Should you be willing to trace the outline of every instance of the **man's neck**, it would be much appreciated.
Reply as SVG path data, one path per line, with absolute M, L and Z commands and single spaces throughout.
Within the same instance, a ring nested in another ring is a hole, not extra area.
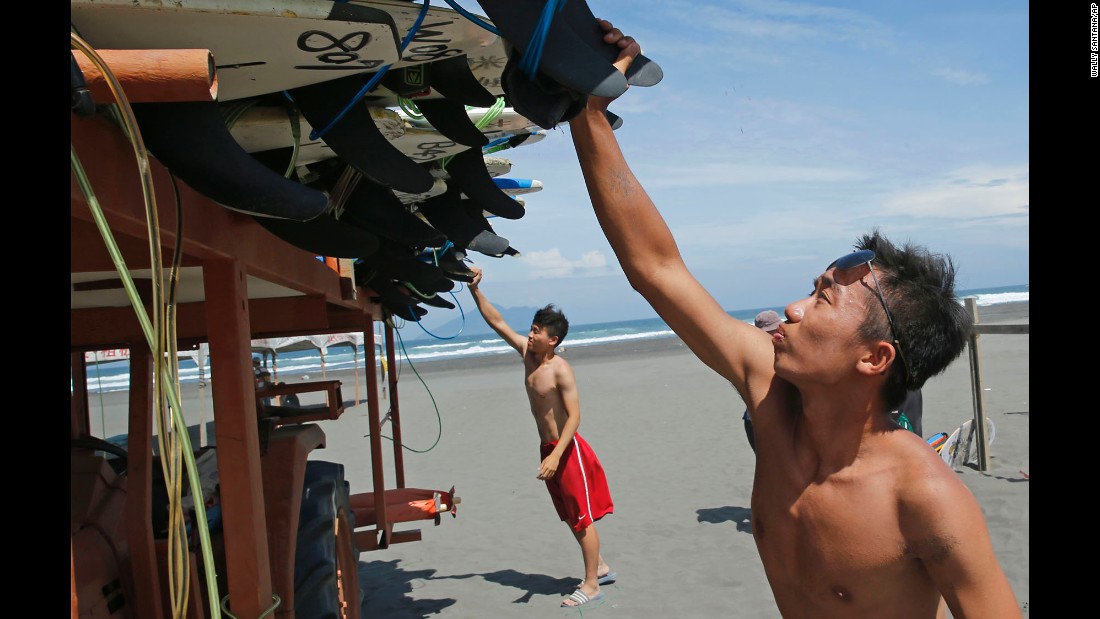
M 535 365 L 540 366 L 545 364 L 553 360 L 555 356 L 555 351 L 552 349 L 543 353 L 537 353 L 532 351 L 528 353 Z
M 820 473 L 826 475 L 850 464 L 859 454 L 865 438 L 886 428 L 888 419 L 882 399 L 868 392 L 857 390 L 841 394 L 839 389 L 833 388 L 817 392 L 802 393 L 800 414 L 797 421 L 799 426 L 798 433 L 803 435 L 805 445 L 818 459 Z

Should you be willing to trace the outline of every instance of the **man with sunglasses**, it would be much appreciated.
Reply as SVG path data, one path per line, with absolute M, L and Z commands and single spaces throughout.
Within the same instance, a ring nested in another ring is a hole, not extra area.
M 570 120 L 571 135 L 597 217 L 631 284 L 704 363 L 733 384 L 751 412 L 756 445 L 756 471 L 751 505 L 753 534 L 780 613 L 786 618 L 945 617 L 944 600 L 955 617 L 1022 617 L 1013 591 L 997 560 L 982 512 L 972 493 L 921 437 L 899 427 L 890 417 L 910 389 L 919 389 L 928 378 L 942 372 L 961 352 L 973 325 L 954 295 L 954 267 L 950 259 L 909 244 L 899 248 L 875 232 L 858 239 L 855 248 L 814 279 L 812 294 L 785 307 L 786 320 L 772 335 L 729 315 L 688 271 L 665 222 L 624 159 L 606 115 L 609 99 L 589 96 L 586 108 Z M 624 72 L 640 51 L 637 43 L 601 19 L 606 41 L 621 48 L 616 66 Z

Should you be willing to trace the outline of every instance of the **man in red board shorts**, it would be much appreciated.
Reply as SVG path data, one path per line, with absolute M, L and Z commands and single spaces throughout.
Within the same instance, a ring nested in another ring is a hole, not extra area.
M 556 354 L 556 349 L 568 332 L 568 322 L 565 316 L 551 304 L 535 313 L 529 333 L 524 337 L 512 329 L 479 289 L 483 271 L 471 266 L 474 276 L 469 288 L 480 313 L 492 329 L 521 354 L 524 364 L 526 389 L 540 439 L 541 462 L 537 478 L 544 480 L 559 516 L 571 529 L 581 548 L 585 570 L 584 580 L 576 590 L 562 601 L 562 607 L 580 606 L 604 597 L 599 585 L 613 581 L 615 576 L 601 556 L 598 536 L 594 523 L 613 511 L 613 504 L 602 466 L 590 446 L 577 432 L 580 421 L 579 399 L 573 370 L 565 360 Z

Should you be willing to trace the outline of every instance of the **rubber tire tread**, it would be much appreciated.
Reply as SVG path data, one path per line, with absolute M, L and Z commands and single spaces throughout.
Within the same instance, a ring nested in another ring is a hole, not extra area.
M 350 486 L 344 479 L 344 468 L 342 464 L 324 461 L 309 461 L 306 468 L 296 545 L 295 564 L 295 619 L 342 619 L 338 588 L 336 534 L 333 523 L 340 513 L 348 519 L 348 530 L 354 530 L 354 515 L 349 505 Z M 359 550 L 354 550 L 356 572 L 358 567 Z M 361 596 L 357 595 L 357 602 L 361 604 Z M 352 577 L 357 581 L 357 574 Z

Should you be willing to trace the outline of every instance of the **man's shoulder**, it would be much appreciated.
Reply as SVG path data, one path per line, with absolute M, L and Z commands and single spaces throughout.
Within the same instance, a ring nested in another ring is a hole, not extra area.
M 560 355 L 555 355 L 554 360 L 554 367 L 555 371 L 563 372 L 567 372 L 572 375 L 573 370 L 571 365 L 565 358 Z

